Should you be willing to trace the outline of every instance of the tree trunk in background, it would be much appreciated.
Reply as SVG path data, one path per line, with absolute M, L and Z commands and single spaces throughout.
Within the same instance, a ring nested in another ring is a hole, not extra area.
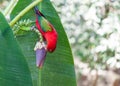
M 91 86 L 97 86 L 98 76 L 98 71 L 96 69 L 96 76 L 94 82 L 93 80 L 93 85 Z

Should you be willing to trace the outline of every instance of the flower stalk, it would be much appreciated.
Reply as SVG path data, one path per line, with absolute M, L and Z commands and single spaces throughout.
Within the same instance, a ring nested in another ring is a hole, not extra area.
M 19 19 L 23 16 L 35 6 L 39 3 L 43 1 L 41 0 L 37 0 L 33 2 L 24 9 L 11 21 L 9 25 L 12 27 L 13 27 L 15 23 L 19 20 L 21 20 Z

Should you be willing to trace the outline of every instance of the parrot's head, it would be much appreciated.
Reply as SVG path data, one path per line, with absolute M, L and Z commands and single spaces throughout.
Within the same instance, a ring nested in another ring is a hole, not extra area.
M 57 44 L 57 39 L 58 37 L 56 31 L 55 30 L 51 32 L 47 32 L 47 34 L 45 34 L 45 36 L 47 44 L 46 49 L 47 47 L 47 51 L 52 53 L 56 48 Z

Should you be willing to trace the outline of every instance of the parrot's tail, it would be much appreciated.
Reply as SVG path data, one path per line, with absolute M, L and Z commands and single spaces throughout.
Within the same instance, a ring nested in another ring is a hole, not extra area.
M 36 14 L 45 18 L 45 17 L 39 10 L 37 6 L 36 7 L 35 5 L 34 10 Z

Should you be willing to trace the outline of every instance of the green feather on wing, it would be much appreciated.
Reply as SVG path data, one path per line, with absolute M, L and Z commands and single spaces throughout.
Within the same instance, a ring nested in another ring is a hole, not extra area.
M 49 23 L 45 18 L 40 16 L 39 21 L 41 25 L 42 29 L 44 32 L 51 31 L 52 31 L 52 29 L 49 25 Z

